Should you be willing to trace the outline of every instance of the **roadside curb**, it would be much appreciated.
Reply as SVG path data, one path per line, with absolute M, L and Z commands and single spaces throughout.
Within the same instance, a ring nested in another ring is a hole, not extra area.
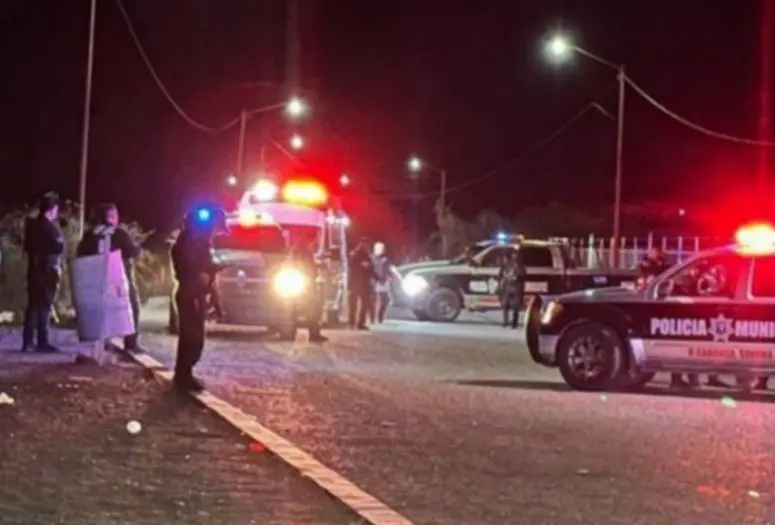
M 302 476 L 310 479 L 332 497 L 347 506 L 361 518 L 372 525 L 414 525 L 414 523 L 389 507 L 384 503 L 355 485 L 286 439 L 256 421 L 253 417 L 209 392 L 206 390 L 200 393 L 191 393 L 192 396 L 210 410 L 263 446 L 270 452 L 298 472 Z M 160 362 L 147 354 L 131 355 L 134 361 L 163 380 L 171 382 L 174 374 Z

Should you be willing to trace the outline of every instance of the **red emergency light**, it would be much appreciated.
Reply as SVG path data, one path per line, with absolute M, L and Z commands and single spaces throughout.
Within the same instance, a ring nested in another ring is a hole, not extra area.
M 775 229 L 772 225 L 765 223 L 755 223 L 740 228 L 736 233 L 735 238 L 736 242 L 745 253 L 752 254 L 767 254 L 775 252 Z
M 327 188 L 320 183 L 313 181 L 289 181 L 282 187 L 282 199 L 290 203 L 306 206 L 321 206 L 327 204 L 329 196 Z

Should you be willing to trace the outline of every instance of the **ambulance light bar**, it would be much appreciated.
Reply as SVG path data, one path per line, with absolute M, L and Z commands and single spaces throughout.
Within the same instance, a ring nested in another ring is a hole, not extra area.
M 282 192 L 282 199 L 290 203 L 306 206 L 320 206 L 327 203 L 329 195 L 327 189 L 320 183 L 313 181 L 290 181 L 284 185 Z
M 770 224 L 758 223 L 742 227 L 736 232 L 735 239 L 741 250 L 748 254 L 762 254 L 775 253 L 775 230 Z

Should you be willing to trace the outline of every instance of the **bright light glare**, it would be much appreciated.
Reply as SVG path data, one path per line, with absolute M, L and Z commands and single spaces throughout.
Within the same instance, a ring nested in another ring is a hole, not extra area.
M 423 277 L 416 275 L 410 274 L 401 282 L 402 289 L 407 296 L 413 297 L 424 291 L 428 286 L 428 282 Z
M 345 187 L 349 185 L 351 181 L 349 176 L 346 174 L 342 174 L 339 179 L 340 185 Z
M 735 238 L 737 243 L 745 253 L 752 254 L 763 254 L 775 252 L 775 229 L 769 224 L 760 223 L 746 226 L 739 229 L 736 233 Z
M 284 298 L 294 298 L 300 295 L 305 289 L 307 282 L 306 276 L 300 271 L 294 268 L 287 267 L 282 269 L 275 274 L 273 281 L 273 288 L 277 294 Z
M 292 117 L 299 117 L 304 115 L 307 111 L 307 107 L 306 103 L 302 100 L 296 97 L 292 97 L 288 102 L 286 106 L 286 112 Z
M 567 56 L 572 50 L 572 46 L 567 39 L 561 36 L 556 36 L 549 41 L 547 48 L 550 54 L 554 56 L 559 58 Z
M 305 143 L 303 138 L 300 135 L 296 134 L 291 137 L 290 144 L 292 148 L 297 150 L 303 148 Z
M 506 241 L 508 238 L 507 234 L 504 232 L 498 232 L 496 236 L 496 239 L 501 242 Z
M 410 171 L 417 172 L 422 170 L 423 164 L 422 160 L 419 157 L 413 156 L 408 160 L 407 164 Z
M 252 195 L 259 201 L 270 201 L 276 199 L 278 192 L 278 186 L 271 181 L 263 179 L 257 181 L 251 190 Z
M 325 204 L 328 199 L 328 191 L 323 185 L 314 181 L 290 181 L 283 186 L 283 200 L 297 204 L 313 206 L 317 206 Z
M 232 175 L 228 177 L 226 181 L 229 186 L 236 186 L 238 181 L 236 176 Z
M 211 216 L 212 215 L 210 210 L 206 208 L 200 208 L 197 212 L 197 216 L 198 220 L 202 222 L 206 222 L 210 220 Z

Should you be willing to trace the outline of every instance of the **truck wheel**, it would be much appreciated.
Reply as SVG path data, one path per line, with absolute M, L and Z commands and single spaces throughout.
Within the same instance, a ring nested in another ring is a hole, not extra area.
M 440 322 L 454 322 L 460 314 L 462 309 L 462 302 L 458 294 L 450 288 L 443 287 L 435 290 L 430 294 L 426 301 L 425 311 L 431 321 Z
M 421 321 L 426 321 L 430 320 L 429 316 L 427 314 L 424 310 L 417 309 L 413 309 L 412 311 L 416 318 Z
M 562 377 L 568 385 L 577 390 L 588 391 L 599 391 L 604 390 L 612 386 L 614 378 L 620 373 L 623 361 L 623 345 L 620 338 L 613 329 L 603 324 L 588 322 L 569 329 L 560 339 L 558 344 L 557 361 Z
M 653 380 L 656 374 L 655 372 L 636 372 L 632 373 L 623 370 L 616 379 L 616 386 L 617 390 L 630 391 L 637 391 L 641 389 L 646 385 Z
M 531 357 L 534 362 L 541 365 L 551 367 L 556 367 L 556 355 L 553 359 L 549 359 L 541 354 L 539 350 L 539 326 L 543 301 L 540 296 L 536 295 L 531 299 L 525 314 L 525 331 L 526 343 Z
M 178 317 L 176 308 L 174 302 L 174 298 L 170 296 L 169 306 L 168 321 L 168 325 L 167 329 L 169 334 L 174 335 L 178 335 L 179 330 Z

